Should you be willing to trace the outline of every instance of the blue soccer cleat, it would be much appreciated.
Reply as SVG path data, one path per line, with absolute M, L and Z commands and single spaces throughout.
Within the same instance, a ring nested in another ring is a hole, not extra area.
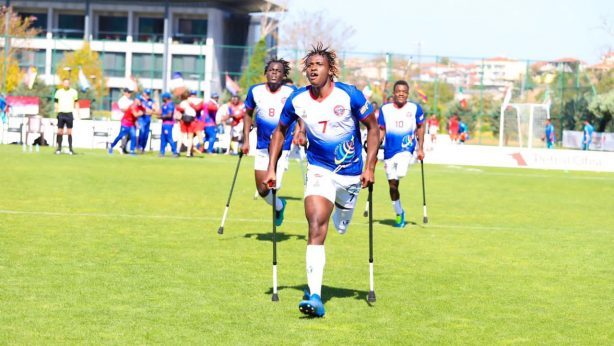
M 284 213 L 287 202 L 285 198 L 280 198 L 280 199 L 282 203 L 282 208 L 280 211 L 276 211 L 275 224 L 278 227 L 282 225 L 284 218 Z
M 395 222 L 393 226 L 398 228 L 402 228 L 405 227 L 406 223 L 405 222 L 405 214 L 404 209 L 403 211 L 400 215 L 398 214 L 397 214 Z
M 325 313 L 324 307 L 320 297 L 318 294 L 313 294 L 307 299 L 302 300 L 299 304 L 299 309 L 303 314 L 308 315 L 312 317 L 323 317 Z

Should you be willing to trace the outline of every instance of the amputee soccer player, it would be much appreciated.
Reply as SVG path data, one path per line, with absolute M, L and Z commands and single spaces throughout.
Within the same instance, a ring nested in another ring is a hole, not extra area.
M 351 220 L 359 190 L 373 184 L 377 150 L 379 142 L 377 124 L 371 105 L 355 86 L 333 81 L 338 73 L 335 52 L 320 43 L 309 51 L 303 60 L 304 65 L 303 70 L 310 84 L 292 93 L 285 104 L 277 128 L 274 132 L 269 148 L 270 158 L 267 174 L 263 182 L 274 186 L 276 182 L 275 163 L 281 152 L 289 125 L 298 119 L 303 121 L 299 143 L 303 144 L 306 136 L 309 143 L 306 150 L 308 164 L 304 203 L 309 232 L 306 259 L 307 279 L 309 288 L 299 305 L 299 310 L 305 314 L 322 318 L 325 312 L 321 297 L 321 291 L 325 259 L 324 243 L 327 235 L 329 220 L 332 214 L 335 227 L 341 235 L 345 233 Z M 360 136 L 359 121 L 368 128 L 367 145 L 368 150 L 366 167 L 363 172 L 362 147 Z
M 409 166 L 413 161 L 413 155 L 417 146 L 417 158 L 421 161 L 424 157 L 423 145 L 424 139 L 424 112 L 418 103 L 408 102 L 409 86 L 405 80 L 396 81 L 393 88 L 393 102 L 382 105 L 378 121 L 380 129 L 380 140 L 385 139 L 384 153 L 385 169 L 388 181 L 390 197 L 396 216 L 394 227 L 405 227 L 405 212 L 401 206 L 399 187 L 400 179 L 406 175 Z
M 282 224 L 286 200 L 278 197 L 273 201 L 272 193 L 264 183 L 264 179 L 266 175 L 269 162 L 269 154 L 268 150 L 271 136 L 278 124 L 284 103 L 295 89 L 282 83 L 283 79 L 287 76 L 290 70 L 289 63 L 283 59 L 273 59 L 266 62 L 264 73 L 268 82 L 252 86 L 248 91 L 245 102 L 246 112 L 248 116 L 244 118 L 243 137 L 243 144 L 241 149 L 244 154 L 248 154 L 250 149 L 249 135 L 255 114 L 255 125 L 257 129 L 257 139 L 255 163 L 254 165 L 256 186 L 259 194 L 269 205 L 275 204 L 276 215 L 275 222 L 278 227 Z M 277 171 L 276 189 L 280 190 L 283 175 L 287 165 L 288 156 L 292 142 L 292 137 L 289 132 L 285 137 L 282 153 L 277 163 Z M 292 132 L 294 125 L 288 130 Z
M 143 99 L 140 97 L 136 97 L 132 105 L 124 112 L 124 116 L 121 120 L 121 126 L 120 131 L 118 135 L 111 144 L 108 150 L 108 154 L 112 154 L 114 146 L 127 134 L 131 135 L 130 136 L 130 154 L 135 156 L 136 138 L 136 126 L 137 118 L 141 116 L 145 113 L 145 108 L 142 104 Z
M 162 120 L 161 135 L 161 140 L 159 156 L 164 156 L 165 154 L 167 144 L 170 145 L 173 153 L 173 156 L 177 157 L 179 156 L 176 145 L 174 141 L 172 136 L 173 128 L 175 121 L 174 116 L 175 110 L 175 106 L 172 101 L 172 97 L 170 93 L 166 92 L 161 95 L 163 103 L 161 107 L 161 114 L 160 116 Z

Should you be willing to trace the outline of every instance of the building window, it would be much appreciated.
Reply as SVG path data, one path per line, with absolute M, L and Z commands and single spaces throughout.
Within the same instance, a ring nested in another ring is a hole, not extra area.
M 207 36 L 207 27 L 208 23 L 207 20 L 201 19 L 190 19 L 180 18 L 178 21 L 178 28 L 177 32 L 174 37 L 176 41 L 183 43 L 205 43 Z
M 104 40 L 126 40 L 128 27 L 128 17 L 110 16 L 98 16 L 98 26 L 97 39 Z
M 46 33 L 47 29 L 47 13 L 37 13 L 23 12 L 19 12 L 19 16 L 24 20 L 29 17 L 31 21 L 30 27 L 40 30 L 37 36 L 44 37 Z
M 194 55 L 172 55 L 172 72 L 180 72 L 184 79 L 191 80 L 204 80 L 204 75 L 205 57 L 202 55 L 198 56 Z
M 57 71 L 58 66 L 60 62 L 64 59 L 64 55 L 65 51 L 63 50 L 52 50 L 51 55 L 52 53 L 52 62 L 51 71 L 54 75 Z
M 16 53 L 16 58 L 18 59 L 20 68 L 23 69 L 31 67 L 35 67 L 39 75 L 45 73 L 45 64 L 46 50 L 21 50 Z
M 54 31 L 56 35 L 62 38 L 69 38 L 82 39 L 84 36 L 84 15 L 78 15 L 60 14 L 58 17 L 58 28 Z
M 126 55 L 124 53 L 110 52 L 101 52 L 100 55 L 102 61 L 103 71 L 104 75 L 108 77 L 121 77 L 125 76 Z
M 122 90 L 119 88 L 111 88 L 109 89 L 109 93 L 108 95 L 104 97 L 102 107 L 103 105 L 103 109 L 107 110 L 111 110 L 112 108 L 112 104 L 113 102 L 117 102 L 119 99 L 123 94 Z
M 137 39 L 138 41 L 159 42 L 163 41 L 164 23 L 164 19 L 160 18 L 140 17 L 138 21 L 138 32 Z
M 147 78 L 158 79 L 162 78 L 163 72 L 163 58 L 161 54 L 148 54 L 134 53 L 132 61 L 132 75 L 136 77 L 143 78 Z

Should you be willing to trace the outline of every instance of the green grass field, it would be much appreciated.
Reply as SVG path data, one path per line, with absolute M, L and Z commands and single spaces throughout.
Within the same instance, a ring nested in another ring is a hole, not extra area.
M 340 237 L 332 228 L 326 243 L 327 260 L 323 293 L 327 313 L 324 319 L 304 319 L 296 308 L 306 284 L 304 264 L 307 228 L 302 205 L 302 181 L 298 164 L 292 161 L 279 194 L 290 198 L 278 245 L 280 303 L 270 302 L 272 254 L 270 208 L 262 200 L 254 200 L 253 158 L 243 159 L 223 237 L 217 234 L 237 159 L 226 155 L 191 159 L 160 159 L 151 155 L 131 157 L 81 150 L 77 156 L 55 156 L 49 147 L 38 153 L 22 153 L 19 146 L 0 146 L 0 344 L 502 344 L 614 344 L 614 174 L 426 165 L 429 223 L 423 226 L 419 166 L 413 167 L 401 186 L 402 198 L 410 223 L 404 230 L 391 227 L 393 214 L 382 165 L 378 165 L 374 195 L 376 303 L 371 307 L 365 300 L 368 289 L 368 222 L 362 215 L 367 191 L 361 193 L 349 234 Z

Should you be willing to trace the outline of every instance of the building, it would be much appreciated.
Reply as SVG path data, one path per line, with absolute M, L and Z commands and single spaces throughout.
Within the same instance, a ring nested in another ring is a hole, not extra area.
M 85 39 L 89 41 L 92 49 L 99 53 L 110 90 L 110 96 L 104 107 L 110 109 L 110 100 L 118 99 L 121 89 L 127 86 L 127 79 L 135 76 L 143 86 L 166 91 L 173 72 L 180 72 L 189 88 L 203 91 L 207 95 L 214 91 L 222 91 L 225 72 L 240 72 L 247 53 L 246 46 L 252 46 L 258 38 L 260 21 L 249 15 L 260 11 L 270 0 L 213 0 L 207 1 L 171 0 L 62 0 L 7 0 L 8 4 L 22 16 L 36 16 L 35 26 L 41 30 L 40 36 L 27 43 L 27 49 L 19 56 L 22 67 L 35 66 L 40 76 L 49 84 L 58 83 L 55 69 L 65 52 L 81 48 Z M 275 45 L 275 35 L 270 35 L 266 41 L 271 46 Z M 273 3 L 273 11 L 283 10 Z M 16 39 L 10 44 L 19 45 Z

